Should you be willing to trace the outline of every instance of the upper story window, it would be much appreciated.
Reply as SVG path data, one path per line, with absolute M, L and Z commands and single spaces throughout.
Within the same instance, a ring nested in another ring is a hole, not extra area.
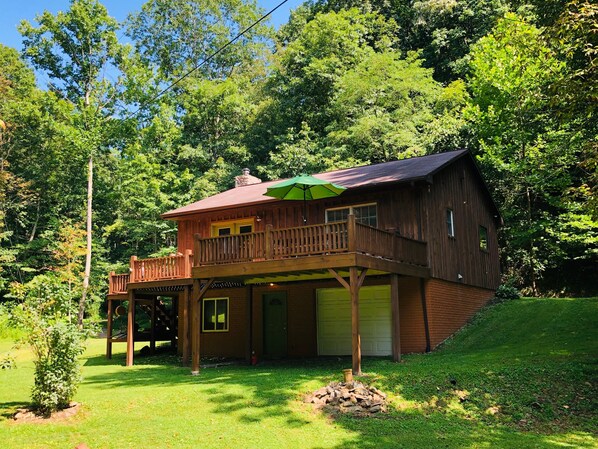
M 452 209 L 446 209 L 446 220 L 448 236 L 451 237 L 455 237 L 454 218 L 454 214 Z
M 253 232 L 253 219 L 245 219 L 241 220 L 216 223 L 212 223 L 211 228 L 211 233 L 212 237 L 249 233 Z
M 375 203 L 371 204 L 359 205 L 339 208 L 329 209 L 326 210 L 326 222 L 328 223 L 346 221 L 349 215 L 352 214 L 355 216 L 356 222 L 377 228 L 377 207 Z
M 488 229 L 484 226 L 480 225 L 479 228 L 479 245 L 481 250 L 483 250 L 487 251 L 488 249 Z

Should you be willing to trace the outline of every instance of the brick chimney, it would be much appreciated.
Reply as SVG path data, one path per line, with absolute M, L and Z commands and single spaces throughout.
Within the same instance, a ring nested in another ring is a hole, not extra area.
M 263 181 L 262 180 L 254 176 L 250 175 L 250 171 L 248 168 L 244 168 L 243 170 L 242 168 L 242 175 L 238 176 L 235 177 L 235 188 L 254 184 L 260 183 Z

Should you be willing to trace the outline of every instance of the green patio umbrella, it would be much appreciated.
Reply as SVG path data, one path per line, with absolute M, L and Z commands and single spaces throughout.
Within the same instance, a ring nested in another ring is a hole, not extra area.
M 283 181 L 268 188 L 265 195 L 284 200 L 303 200 L 303 222 L 307 223 L 306 210 L 306 201 L 309 200 L 319 199 L 332 197 L 340 195 L 346 188 L 336 184 L 307 175 L 302 175 Z

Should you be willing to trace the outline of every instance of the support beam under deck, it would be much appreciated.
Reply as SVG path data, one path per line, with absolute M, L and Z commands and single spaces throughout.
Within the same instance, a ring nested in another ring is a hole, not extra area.
M 127 333 L 127 341 L 126 362 L 126 366 L 132 366 L 134 362 L 134 352 L 135 312 L 135 295 L 134 290 L 130 290 L 128 296 L 129 294 Z

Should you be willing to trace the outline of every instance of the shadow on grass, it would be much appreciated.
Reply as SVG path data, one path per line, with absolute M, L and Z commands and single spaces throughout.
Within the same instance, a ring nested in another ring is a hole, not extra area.
M 19 408 L 26 408 L 31 405 L 30 403 L 16 402 L 0 402 L 0 421 L 12 419 L 15 414 Z
M 468 329 L 436 354 L 407 356 L 404 363 L 397 364 L 381 359 L 364 359 L 365 380 L 390 394 L 394 406 L 389 414 L 366 418 L 357 418 L 344 415 L 332 418 L 333 425 L 352 432 L 349 440 L 337 445 L 337 449 L 410 448 L 476 448 L 480 447 L 529 448 L 595 447 L 598 424 L 596 416 L 598 389 L 598 365 L 593 351 L 597 344 L 586 339 L 573 346 L 584 326 L 568 327 L 555 324 L 551 335 L 544 335 L 551 330 L 543 325 L 525 329 L 530 316 L 556 315 L 570 323 L 583 323 L 591 310 L 584 310 L 584 304 L 572 300 L 569 304 L 544 302 L 515 304 L 507 315 L 497 306 L 501 319 L 484 316 L 475 324 L 477 335 L 470 335 Z M 284 417 L 289 428 L 308 426 L 313 419 L 311 405 L 301 403 L 304 395 L 334 380 L 340 380 L 342 369 L 350 366 L 349 359 L 286 361 L 255 366 L 237 366 L 203 369 L 199 376 L 191 376 L 189 367 L 181 367 L 177 356 L 159 355 L 136 359 L 137 368 L 116 370 L 112 373 L 88 376 L 85 382 L 96 383 L 107 389 L 145 386 L 153 388 L 189 384 L 189 394 L 211 406 L 209 414 L 235 416 L 241 424 L 266 423 L 268 419 Z M 98 357 L 88 359 L 86 365 L 124 365 L 124 357 L 121 353 L 111 361 Z M 572 345 L 571 355 L 563 356 L 553 350 Z M 496 335 L 505 320 L 511 327 Z M 504 350 L 519 345 L 519 351 Z M 461 342 L 468 350 L 459 349 Z
M 339 416 L 333 419 L 334 424 L 353 433 L 355 437 L 336 448 L 387 448 L 444 447 L 448 448 L 479 447 L 523 448 L 528 447 L 563 448 L 563 438 L 548 431 L 526 432 L 516 427 L 504 425 L 499 419 L 483 419 L 476 410 L 453 411 L 446 407 L 428 406 L 433 395 L 432 389 L 440 399 L 443 393 L 436 390 L 436 383 L 443 381 L 442 389 L 449 390 L 460 387 L 450 384 L 451 376 L 457 376 L 457 383 L 464 382 L 462 373 L 455 372 L 453 363 L 439 369 L 439 374 L 423 373 L 415 355 L 412 365 L 407 356 L 407 363 L 399 365 L 380 359 L 364 360 L 364 368 L 370 373 L 364 380 L 375 384 L 392 394 L 398 393 L 406 399 L 417 402 L 419 406 L 369 418 Z M 147 364 L 106 374 L 88 376 L 85 381 L 99 385 L 107 389 L 135 387 L 166 387 L 174 385 L 190 385 L 189 394 L 212 406 L 209 413 L 235 416 L 241 424 L 265 423 L 272 418 L 283 418 L 290 429 L 309 425 L 313 418 L 311 405 L 302 403 L 303 395 L 334 380 L 340 380 L 342 369 L 348 365 L 348 359 L 279 362 L 257 366 L 231 366 L 203 369 L 198 377 L 190 375 L 189 368 L 178 365 L 159 365 L 160 356 L 146 358 Z M 592 447 L 593 443 L 588 443 L 581 437 L 572 445 L 576 447 Z M 569 431 L 587 432 L 589 430 L 572 426 Z M 429 387 L 413 388 L 418 381 L 423 382 Z M 497 401 L 505 400 L 498 391 L 495 397 Z M 107 363 L 120 364 L 118 358 Z

